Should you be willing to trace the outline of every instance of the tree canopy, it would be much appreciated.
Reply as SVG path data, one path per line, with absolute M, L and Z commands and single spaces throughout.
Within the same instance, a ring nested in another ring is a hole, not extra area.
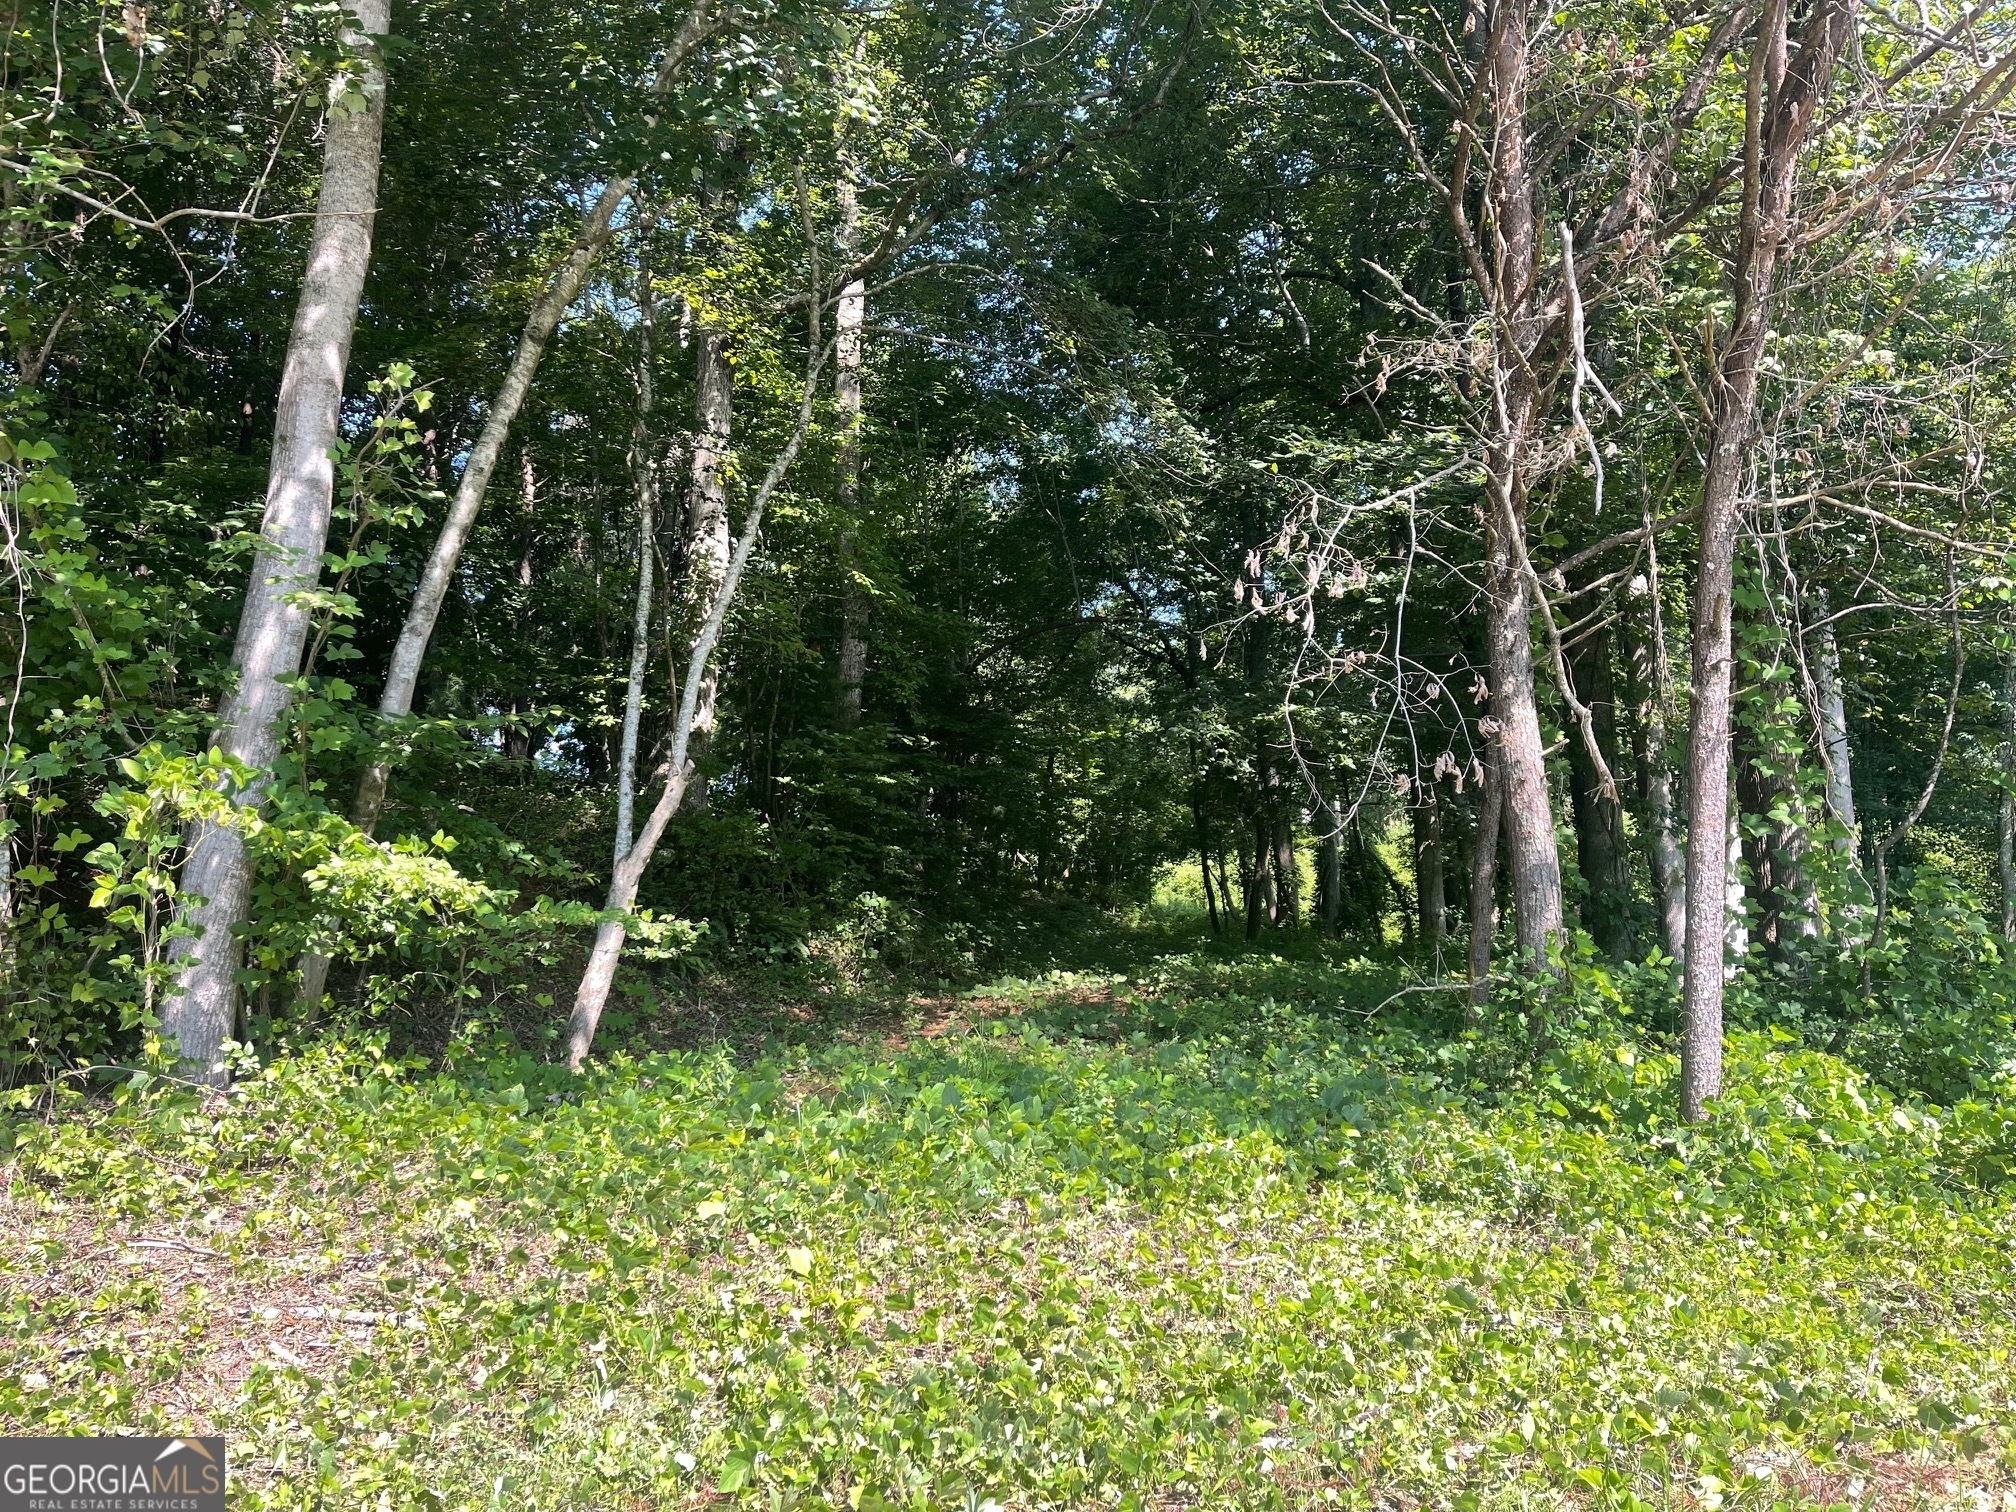
M 1689 1057 L 1689 1113 L 1716 1094 L 1725 993 L 1852 1036 L 1928 986 L 1913 954 L 1951 909 L 2016 929 L 2008 524 L 2010 21 L 2000 10 L 1678 5 L 1135 3 L 1021 10 L 992 6 L 399 4 L 383 37 L 368 8 L 247 3 L 16 13 L 4 59 L 7 622 L 4 1064 L 10 1077 L 166 1056 L 221 1081 L 223 1049 L 289 1044 L 334 1014 L 438 1013 L 451 1003 L 547 1004 L 543 1044 L 580 1062 L 617 974 L 759 958 L 971 968 L 1065 909 L 1186 896 L 1228 938 L 1307 932 L 1411 959 L 1476 1014 L 1517 1008 L 1543 1038 L 1551 983 L 1588 964 L 1661 970 Z M 383 116 L 329 442 L 290 464 L 287 380 L 340 229 L 352 123 Z M 298 529 L 274 500 L 319 499 Z

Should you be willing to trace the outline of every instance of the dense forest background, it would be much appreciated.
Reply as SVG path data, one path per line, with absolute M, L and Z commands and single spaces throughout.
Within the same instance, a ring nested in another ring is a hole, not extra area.
M 2016 3 L 1969 0 L 0 0 L 0 1494 L 97 1435 L 209 1436 L 243 1512 L 656 1508 L 1481 1512 L 2016 1512 L 2016 389 Z
M 1687 1046 L 1689 1111 L 1718 1089 L 1722 1014 L 1778 1024 L 1944 1096 L 2007 1073 L 2016 895 L 2016 591 L 2010 575 L 2010 14 L 1991 6 L 1365 3 L 971 6 L 402 3 L 159 2 L 15 7 L 3 56 L 6 581 L 0 1067 L 24 1092 L 65 1071 L 176 1055 L 202 1079 L 361 1015 L 427 1041 L 498 1014 L 543 1054 L 585 1056 L 607 996 L 653 1011 L 703 971 L 965 976 L 1121 906 L 1186 905 L 1226 941 L 1316 937 L 1405 961 L 1450 1018 L 1514 1012 L 1543 1040 L 1577 984 L 1631 999 Z M 317 442 L 310 380 L 337 384 Z

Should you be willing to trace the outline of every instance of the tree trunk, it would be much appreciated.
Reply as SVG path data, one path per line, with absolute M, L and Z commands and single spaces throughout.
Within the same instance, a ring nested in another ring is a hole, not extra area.
M 1740 808 L 1732 789 L 1724 850 L 1725 906 L 1722 942 L 1724 982 L 1733 978 L 1741 968 L 1749 948 L 1750 931 L 1746 905 L 1745 868 L 1740 820 Z
M 1715 417 L 1707 443 L 1691 657 L 1692 714 L 1688 751 L 1688 936 L 1683 993 L 1681 1112 L 1687 1121 L 1699 1121 L 1722 1086 L 1723 939 L 1727 922 L 1725 841 L 1729 824 L 1731 598 L 1739 503 L 1755 417 L 1760 362 L 1770 326 L 1770 303 L 1780 251 L 1785 241 L 1800 152 L 1848 32 L 1853 0 L 1817 0 L 1807 15 L 1797 59 L 1787 68 L 1786 0 L 1771 0 L 1758 23 L 1746 100 L 1743 208 L 1734 271 L 1735 303 L 1728 341 L 1721 345 L 1714 376 Z
M 612 237 L 614 216 L 634 186 L 635 174 L 619 173 L 607 180 L 580 226 L 567 258 L 529 314 L 511 363 L 460 478 L 451 507 L 424 571 L 391 658 L 377 710 L 383 720 L 409 714 L 423 661 L 459 561 L 508 436 L 557 325 L 580 292 L 595 261 Z M 661 100 L 698 48 L 718 26 L 711 13 L 712 0 L 698 0 L 685 17 L 651 87 L 651 99 Z M 381 814 L 389 773 L 388 760 L 375 760 L 362 777 L 352 812 L 355 821 L 368 835 Z
M 703 327 L 696 339 L 695 418 L 685 546 L 688 569 L 686 612 L 690 623 L 703 618 L 725 571 L 730 553 L 727 468 L 730 454 L 733 411 L 732 367 L 728 359 L 726 334 L 718 330 Z M 715 732 L 718 712 L 718 673 L 711 661 L 703 672 L 697 698 L 692 736 L 694 762 L 705 761 Z M 705 780 L 693 783 L 683 800 L 686 812 L 703 812 L 708 804 Z
M 521 530 L 520 535 L 520 552 L 517 568 L 517 580 L 520 590 L 529 590 L 533 584 L 538 494 L 537 476 L 530 447 L 521 445 L 520 492 Z
M 1504 793 L 1495 744 L 1486 740 L 1483 778 L 1473 848 L 1470 880 L 1468 961 L 1470 1018 L 1488 1003 L 1491 959 L 1496 920 L 1496 881 L 1499 846 L 1503 827 Z
M 1831 624 L 1823 623 L 1816 633 L 1815 674 L 1827 804 L 1833 816 L 1850 834 L 1848 846 L 1852 855 L 1858 823 L 1852 776 L 1852 761 L 1838 646 Z M 1820 605 L 1824 616 L 1827 607 L 1824 598 Z
M 1261 928 L 1271 928 L 1277 920 L 1279 909 L 1279 898 L 1276 875 L 1272 859 L 1273 826 L 1271 816 L 1263 810 L 1255 816 L 1253 823 L 1255 894 Z M 1249 930 L 1249 938 L 1255 932 Z
M 1215 935 L 1220 933 L 1222 928 L 1213 886 L 1208 828 L 1201 795 L 1194 793 L 1191 804 L 1200 870 L 1200 877 L 1211 932 Z
M 1434 961 L 1438 976 L 1445 933 L 1446 899 L 1443 853 L 1443 817 L 1438 792 L 1433 781 L 1421 781 L 1416 802 L 1410 806 L 1419 940 L 1425 953 Z
M 1821 623 L 1813 633 L 1814 651 L 1813 662 L 1815 709 L 1821 747 L 1826 808 L 1845 832 L 1833 842 L 1837 865 L 1843 869 L 1849 892 L 1838 922 L 1838 932 L 1846 943 L 1861 941 L 1868 883 L 1861 870 L 1859 821 L 1853 785 L 1853 766 L 1838 643 L 1828 618 L 1829 606 L 1824 591 L 1815 595 Z
M 389 0 L 348 0 L 344 40 L 364 61 L 358 88 L 331 102 L 326 124 L 322 177 L 304 279 L 280 382 L 261 540 L 250 573 L 232 660 L 237 676 L 213 739 L 215 748 L 251 769 L 250 781 L 232 799 L 240 810 L 257 807 L 278 752 L 291 693 L 282 681 L 300 668 L 310 616 L 304 597 L 318 582 L 332 504 L 333 450 L 338 441 L 345 372 L 370 256 L 380 162 L 385 78 L 377 42 L 389 26 Z M 217 1086 L 229 1079 L 221 1049 L 234 1024 L 239 943 L 235 932 L 248 918 L 250 871 L 239 826 L 206 822 L 194 825 L 180 880 L 186 919 L 196 932 L 173 941 L 169 958 L 182 966 L 180 979 L 163 1000 L 162 1036 L 175 1041 L 185 1076 Z
M 764 476 L 749 505 L 740 534 L 734 539 L 702 621 L 693 635 L 678 712 L 675 717 L 664 786 L 630 849 L 616 861 L 604 908 L 612 917 L 602 922 L 577 992 L 567 1034 L 568 1065 L 577 1070 L 589 1052 L 627 936 L 626 916 L 633 910 L 639 886 L 666 827 L 684 801 L 693 772 L 692 745 L 702 688 L 730 608 L 758 536 L 768 502 L 798 456 L 810 427 L 822 353 L 816 305 L 811 313 L 808 365 L 794 431 Z
M 1265 905 L 1263 895 L 1263 881 L 1266 870 L 1264 849 L 1256 854 L 1251 845 L 1251 832 L 1257 827 L 1249 821 L 1246 826 L 1247 832 L 1237 838 L 1237 848 L 1243 908 L 1245 938 L 1250 942 L 1258 939 L 1265 924 Z
M 640 367 L 637 409 L 630 460 L 637 497 L 638 527 L 638 562 L 631 656 L 628 670 L 620 750 L 618 758 L 615 863 L 619 865 L 632 846 L 637 755 L 650 642 L 658 498 L 658 478 L 652 420 L 655 403 L 654 343 L 655 299 L 648 258 L 640 269 L 639 320 Z
M 1738 852 L 1754 888 L 1754 936 L 1775 959 L 1780 949 L 1780 927 L 1785 913 L 1783 891 L 1775 864 L 1777 859 L 1770 837 L 1761 830 L 1760 822 L 1770 812 L 1776 792 L 1765 771 L 1770 759 L 1740 727 L 1733 745 L 1735 758 L 1732 820 L 1738 839 Z
M 1583 925 L 1598 948 L 1613 959 L 1626 959 L 1632 950 L 1630 872 L 1621 805 L 1615 792 L 1607 790 L 1584 741 L 1571 737 L 1568 743 L 1571 801 L 1576 836 L 1578 865 L 1587 889 L 1582 908 Z M 1608 630 L 1599 624 L 1571 647 L 1566 661 L 1577 696 L 1589 710 L 1598 748 L 1613 773 L 1617 765 L 1615 702 Z
M 1483 61 L 1493 112 L 1487 192 L 1494 231 L 1488 286 L 1480 290 L 1492 313 L 1493 421 L 1486 452 L 1488 633 L 1491 693 L 1504 798 L 1503 818 L 1520 970 L 1538 975 L 1563 934 L 1560 866 L 1535 697 L 1531 642 L 1531 609 L 1524 548 L 1527 455 L 1537 405 L 1531 352 L 1547 325 L 1534 300 L 1539 243 L 1533 170 L 1526 139 L 1525 109 L 1529 67 L 1529 0 L 1503 0 L 1502 12 L 1491 21 L 1489 52 Z
M 1343 916 L 1343 882 L 1341 822 L 1333 801 L 1326 795 L 1322 804 L 1321 821 L 1324 826 L 1320 855 L 1322 910 L 1321 925 L 1326 938 L 1336 938 L 1340 933 Z
M 1740 826 L 1742 853 L 1754 891 L 1754 936 L 1774 962 L 1787 966 L 1797 959 L 1792 941 L 1817 935 L 1818 909 L 1806 869 L 1807 829 L 1794 772 L 1800 753 L 1765 738 L 1770 731 L 1745 728 L 1737 740 L 1736 788 L 1738 809 L 1746 818 Z M 1759 691 L 1770 697 L 1768 685 Z
M 613 217 L 635 182 L 629 175 L 619 175 L 606 183 L 578 232 L 567 261 L 551 281 L 526 322 L 513 358 L 462 473 L 451 506 L 423 572 L 392 655 L 377 708 L 380 719 L 395 719 L 410 713 L 424 658 L 465 547 L 512 426 L 524 402 L 555 328 L 582 288 L 593 263 L 613 233 Z M 353 807 L 353 819 L 367 834 L 373 831 L 382 810 L 390 768 L 389 760 L 380 757 L 364 771 Z
M 529 591 L 534 579 L 534 531 L 537 507 L 537 476 L 529 447 L 520 446 L 520 546 L 515 578 L 521 591 L 517 612 L 529 612 Z M 503 730 L 502 753 L 508 760 L 530 762 L 539 744 L 540 730 L 530 716 L 537 706 L 533 698 L 514 694 L 508 706 L 509 721 Z M 520 713 L 529 716 L 521 722 Z
M 1541 731 L 1537 712 L 1530 637 L 1530 603 L 1526 578 L 1515 564 L 1504 532 L 1524 528 L 1520 515 L 1507 496 L 1496 505 L 1488 570 L 1492 586 L 1489 621 L 1493 713 L 1499 727 L 1495 739 L 1503 797 L 1503 819 L 1519 969 L 1530 976 L 1547 970 L 1549 951 L 1559 943 L 1563 929 L 1561 879 Z M 1510 486 L 1508 477 L 1493 482 L 1494 493 Z
M 1276 906 L 1274 921 L 1277 926 L 1294 927 L 1300 924 L 1300 881 L 1299 866 L 1294 843 L 1294 821 L 1288 805 L 1278 792 L 1274 809 L 1274 829 L 1272 859 L 1275 880 Z
M 866 624 L 870 605 L 861 580 L 857 534 L 862 453 L 863 377 L 863 334 L 865 323 L 865 280 L 856 278 L 843 288 L 836 307 L 835 396 L 841 431 L 838 462 L 839 568 L 842 576 L 840 637 L 838 650 L 839 722 L 845 729 L 860 723 L 867 658 Z M 858 199 L 850 162 L 836 184 L 841 216 L 839 247 L 844 263 L 851 265 L 857 258 L 861 236 Z
M 1686 863 L 1675 835 L 1673 773 L 1669 750 L 1669 721 L 1672 711 L 1671 667 L 1666 650 L 1656 548 L 1652 546 L 1646 586 L 1647 621 L 1643 634 L 1632 639 L 1633 675 L 1640 699 L 1639 722 L 1645 744 L 1640 766 L 1645 796 L 1649 869 L 1659 918 L 1662 948 L 1677 962 L 1684 964 L 1686 945 Z

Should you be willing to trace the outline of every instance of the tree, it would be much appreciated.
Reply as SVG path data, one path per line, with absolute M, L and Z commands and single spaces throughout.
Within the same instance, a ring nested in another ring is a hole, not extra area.
M 380 719 L 395 719 L 410 712 L 423 661 L 453 576 L 511 430 L 559 322 L 585 286 L 592 267 L 614 233 L 617 214 L 636 184 L 635 169 L 616 173 L 601 186 L 583 220 L 565 260 L 547 284 L 528 317 L 509 368 L 497 392 L 459 480 L 453 502 L 426 565 L 393 653 L 378 706 Z M 695 0 L 658 65 L 647 94 L 646 123 L 656 124 L 652 108 L 665 99 L 701 47 L 722 28 L 710 0 Z M 390 764 L 380 758 L 367 767 L 352 811 L 356 824 L 368 833 L 374 828 L 384 799 Z
M 1790 225 L 1799 166 L 1834 70 L 1848 39 L 1854 7 L 1845 0 L 1818 0 L 1805 19 L 1790 57 L 1786 0 L 1765 0 L 1751 57 L 1745 101 L 1740 226 L 1732 273 L 1735 303 L 1726 337 L 1718 341 L 1713 377 L 1714 412 L 1702 489 L 1701 547 L 1694 585 L 1688 771 L 1687 931 L 1684 970 L 1681 1111 L 1690 1122 L 1706 1116 L 1706 1102 L 1720 1092 L 1725 917 L 1728 882 L 1723 843 L 1730 821 L 1731 617 L 1737 524 L 1776 276 Z
M 385 100 L 385 75 L 378 44 L 389 28 L 389 0 L 346 0 L 351 23 L 341 37 L 350 63 L 330 84 L 321 190 L 276 409 L 266 509 L 244 599 L 233 660 L 237 681 L 222 712 L 213 748 L 236 767 L 225 774 L 240 812 L 255 810 L 280 747 L 281 728 L 307 637 L 310 595 L 318 579 L 328 530 L 344 378 L 371 251 Z M 161 1008 L 161 1031 L 175 1041 L 186 1075 L 217 1085 L 229 1078 L 222 1051 L 235 1019 L 239 947 L 235 932 L 246 920 L 251 879 L 240 821 L 199 823 L 191 835 L 180 878 L 188 932 L 171 944 L 170 956 L 183 973 Z

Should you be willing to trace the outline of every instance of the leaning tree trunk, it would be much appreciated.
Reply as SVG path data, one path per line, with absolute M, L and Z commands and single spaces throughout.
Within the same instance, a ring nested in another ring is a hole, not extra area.
M 604 184 L 578 230 L 568 256 L 528 316 L 512 361 L 464 467 L 451 506 L 423 572 L 394 649 L 377 706 L 380 720 L 401 718 L 411 712 L 426 653 L 445 606 L 449 588 L 507 440 L 558 323 L 583 288 L 593 264 L 614 233 L 614 217 L 634 186 L 635 174 L 619 173 Z M 650 99 L 661 100 L 700 46 L 718 26 L 710 0 L 697 0 L 686 16 L 651 85 Z M 390 759 L 380 754 L 363 772 L 352 805 L 352 820 L 368 836 L 382 815 L 390 774 Z M 312 951 L 302 956 L 297 1001 L 313 1005 L 323 996 L 330 960 Z
M 613 235 L 615 215 L 635 185 L 635 173 L 615 173 L 603 186 L 580 225 L 565 263 L 549 282 L 525 323 L 512 361 L 464 467 L 451 507 L 426 565 L 392 655 L 377 713 L 389 720 L 410 714 L 424 659 L 458 565 L 506 441 L 559 321 L 583 289 L 592 266 Z M 648 92 L 653 103 L 662 100 L 699 48 L 719 26 L 710 0 L 697 0 L 684 18 Z M 382 812 L 390 763 L 381 757 L 364 772 L 354 804 L 353 819 L 368 835 Z
M 1787 66 L 1786 0 L 1772 0 L 1757 27 L 1746 106 L 1743 207 L 1735 263 L 1735 303 L 1728 341 L 1721 346 L 1714 376 L 1715 413 L 1707 443 L 1692 640 L 1691 720 L 1688 750 L 1688 937 L 1683 988 L 1681 1106 L 1683 1119 L 1698 1121 L 1721 1088 L 1730 747 L 1731 598 L 1739 503 L 1755 418 L 1760 364 L 1770 325 L 1770 304 L 1778 260 L 1787 235 L 1798 163 L 1819 103 L 1847 38 L 1854 0 L 1817 0 L 1806 17 L 1797 60 Z
M 665 829 L 684 801 L 693 774 L 692 745 L 702 686 L 738 586 L 756 542 L 768 502 L 798 456 L 810 426 L 821 354 L 816 305 L 812 313 L 811 354 L 794 432 L 767 471 L 749 505 L 740 534 L 736 536 L 690 647 L 680 704 L 674 720 L 664 786 L 631 847 L 616 860 L 605 904 L 605 914 L 578 987 L 567 1035 L 567 1055 L 570 1068 L 578 1069 L 588 1054 L 620 960 L 639 887 Z
M 451 507 L 426 564 L 392 655 L 376 711 L 383 720 L 410 714 L 425 655 L 464 550 L 507 439 L 558 323 L 580 292 L 595 260 L 613 235 L 613 218 L 635 181 L 620 174 L 606 183 L 578 232 L 566 263 L 551 281 L 526 322 L 511 363 L 461 474 Z M 373 830 L 382 810 L 389 774 L 389 761 L 381 757 L 366 768 L 353 807 L 353 819 L 367 834 Z
M 514 357 L 462 472 L 451 507 L 428 559 L 394 648 L 376 710 L 382 721 L 410 714 L 426 653 L 490 481 L 555 328 L 584 285 L 591 266 L 612 235 L 613 218 L 634 180 L 620 175 L 605 185 L 579 231 L 568 259 L 532 311 L 523 330 Z M 364 769 L 352 806 L 352 820 L 368 836 L 381 816 L 390 776 L 390 757 L 380 754 Z M 313 1006 L 323 998 L 330 959 L 317 951 L 301 957 L 297 1002 Z
M 279 748 L 291 695 L 286 683 L 300 668 L 310 616 L 306 600 L 319 578 L 330 517 L 344 378 L 370 256 L 379 172 L 386 79 L 377 41 L 389 30 L 389 0 L 348 0 L 344 42 L 363 62 L 358 87 L 332 100 L 326 122 L 322 178 L 301 293 L 281 375 L 263 523 L 243 604 L 233 659 L 236 681 L 224 705 L 213 745 L 251 770 L 250 781 L 233 798 L 234 807 L 246 811 L 259 804 Z M 195 825 L 179 882 L 192 932 L 173 941 L 168 955 L 182 970 L 161 1008 L 161 1033 L 175 1043 L 186 1076 L 218 1086 L 229 1078 L 221 1050 L 234 1024 L 239 929 L 247 920 L 251 870 L 236 819 Z

